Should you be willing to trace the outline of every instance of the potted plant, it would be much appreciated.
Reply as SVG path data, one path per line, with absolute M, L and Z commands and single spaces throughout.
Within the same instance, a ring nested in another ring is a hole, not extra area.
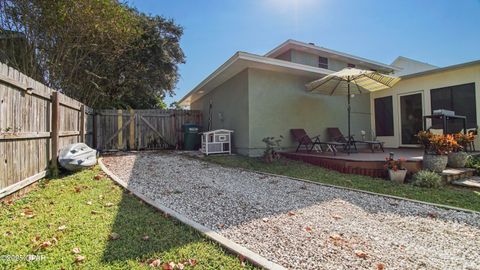
M 394 159 L 394 154 L 390 153 L 389 157 L 386 157 L 386 161 L 384 166 L 388 171 L 390 180 L 399 183 L 404 183 L 407 171 L 407 170 L 404 165 L 406 160 L 404 158 L 400 158 L 397 160 Z
M 271 137 L 266 137 L 262 139 L 262 142 L 264 142 L 266 146 L 264 153 L 263 158 L 266 163 L 272 163 L 273 161 L 274 160 L 280 158 L 279 154 L 275 151 L 275 147 L 279 147 L 281 140 L 282 142 L 283 136 L 280 135 L 279 138 Z
M 475 137 L 476 136 L 472 133 L 465 134 L 461 133 L 458 133 L 453 135 L 453 136 L 457 143 L 454 147 L 452 152 L 448 154 L 448 166 L 454 168 L 464 168 L 468 158 L 468 154 L 464 151 L 467 149 L 467 145 L 474 141 Z
M 443 135 L 433 134 L 427 131 L 420 131 L 417 135 L 418 140 L 424 147 L 425 151 L 423 157 L 423 169 L 440 173 L 446 168 L 448 161 L 448 154 L 458 147 L 458 144 L 452 135 Z

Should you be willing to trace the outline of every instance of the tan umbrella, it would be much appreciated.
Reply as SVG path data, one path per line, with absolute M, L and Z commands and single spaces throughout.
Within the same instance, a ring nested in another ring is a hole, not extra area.
M 306 85 L 307 91 L 332 96 L 347 96 L 348 106 L 347 110 L 348 112 L 348 153 L 350 153 L 350 142 L 351 138 L 350 117 L 351 110 L 350 101 L 352 94 L 362 94 L 386 89 L 391 87 L 398 82 L 400 78 L 387 75 L 374 71 L 357 69 L 355 68 L 345 68 L 345 69 L 328 75 L 322 78 L 312 82 Z

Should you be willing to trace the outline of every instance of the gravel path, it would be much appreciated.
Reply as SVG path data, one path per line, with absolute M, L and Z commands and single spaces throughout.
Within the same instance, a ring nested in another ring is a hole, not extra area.
M 129 183 L 130 187 L 150 198 L 181 213 L 271 260 L 291 269 L 480 269 L 480 215 L 443 209 L 422 204 L 307 183 L 282 177 L 274 177 L 220 166 L 185 157 L 177 154 L 141 153 L 106 157 L 103 162 L 118 176 Z

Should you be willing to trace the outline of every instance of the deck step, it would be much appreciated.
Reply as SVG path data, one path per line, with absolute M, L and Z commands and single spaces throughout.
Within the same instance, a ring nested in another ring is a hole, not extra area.
M 445 182 L 450 183 L 457 180 L 465 179 L 470 178 L 474 176 L 476 170 L 471 168 L 446 168 L 442 173 L 442 177 Z
M 480 189 L 480 177 L 478 176 L 473 176 L 473 177 L 456 180 L 451 183 L 454 185 L 463 186 L 465 187 L 476 188 Z

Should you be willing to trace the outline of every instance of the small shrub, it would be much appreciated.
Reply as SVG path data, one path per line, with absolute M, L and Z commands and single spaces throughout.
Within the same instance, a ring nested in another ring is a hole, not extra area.
M 476 169 L 477 173 L 480 173 L 480 157 L 476 156 L 469 156 L 466 163 L 465 167 L 470 168 Z
M 436 188 L 440 187 L 442 184 L 442 177 L 438 174 L 434 172 L 426 170 L 424 170 L 417 172 L 413 177 L 413 185 L 421 187 Z
M 264 142 L 266 146 L 263 157 L 265 162 L 268 163 L 274 162 L 272 161 L 280 157 L 276 151 L 275 148 L 279 147 L 283 137 L 284 136 L 280 135 L 279 138 L 271 137 L 266 137 L 262 139 L 262 142 Z

